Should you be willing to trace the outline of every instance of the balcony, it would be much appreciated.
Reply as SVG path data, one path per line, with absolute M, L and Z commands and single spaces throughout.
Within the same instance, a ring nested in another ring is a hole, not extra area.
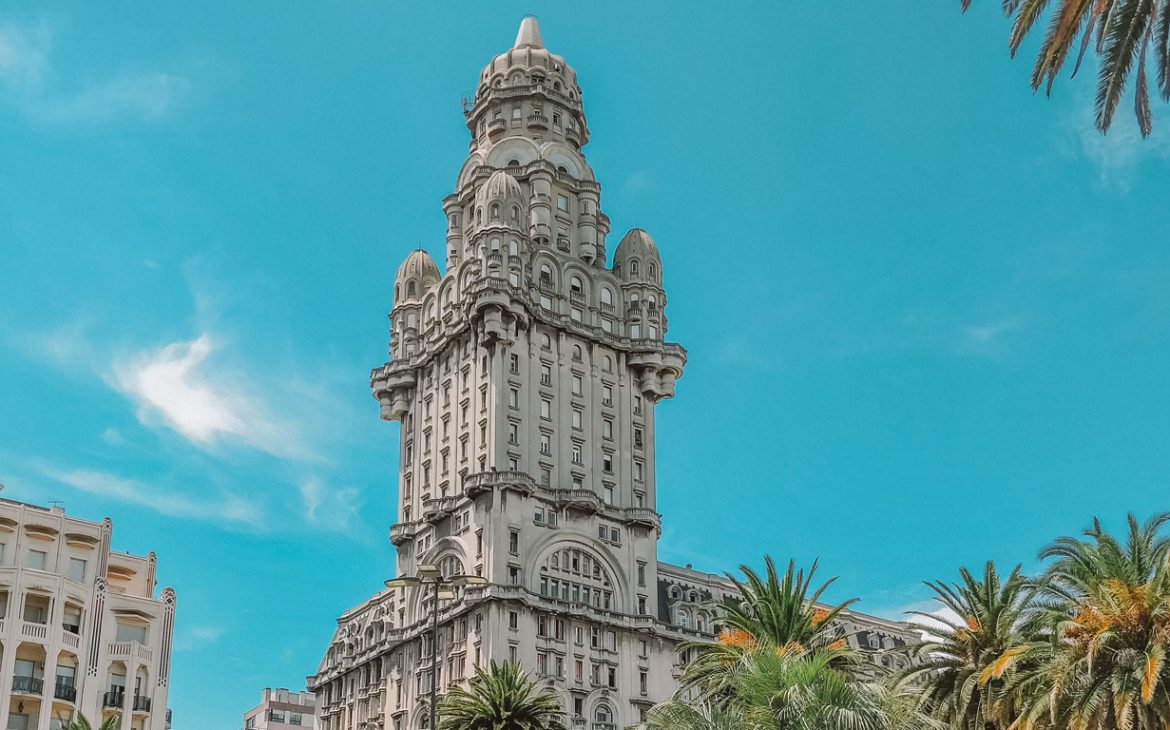
M 22 621 L 22 634 L 24 637 L 38 639 L 46 639 L 48 634 L 48 628 L 47 624 L 27 621 Z
M 103 708 L 120 708 L 124 707 L 125 693 L 123 689 L 118 689 L 103 694 L 102 704 Z
M 580 291 L 572 290 L 571 289 L 569 297 L 571 303 L 581 306 L 585 306 L 586 302 L 584 293 Z
M 501 118 L 497 118 L 490 121 L 487 126 L 487 132 L 489 136 L 503 132 L 506 128 L 506 124 L 505 120 Z
M 548 130 L 549 120 L 545 114 L 533 113 L 527 117 L 528 126 L 531 128 L 544 129 Z
M 107 652 L 112 657 L 126 658 L 135 657 L 147 662 L 151 661 L 152 657 L 152 650 L 137 641 L 116 641 L 107 645 Z
M 132 707 L 132 711 L 137 712 L 149 713 L 151 710 L 151 698 L 139 695 L 135 695 L 133 698 Z
M 12 690 L 15 692 L 40 696 L 43 692 L 43 680 L 38 678 L 25 676 L 14 676 Z
M 77 691 L 75 686 L 71 683 L 62 682 L 58 681 L 55 686 L 54 691 L 54 698 L 70 702 L 76 702 Z

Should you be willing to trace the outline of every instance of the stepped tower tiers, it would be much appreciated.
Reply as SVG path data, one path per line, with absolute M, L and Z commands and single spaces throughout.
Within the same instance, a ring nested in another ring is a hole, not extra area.
M 589 135 L 576 76 L 562 57 L 545 50 L 535 18 L 524 18 L 513 48 L 495 57 L 481 72 L 474 100 L 464 108 L 471 146 L 452 193 L 442 201 L 447 220 L 445 274 L 425 250 L 413 250 L 399 268 L 394 284 L 389 362 L 373 371 L 370 384 L 383 419 L 401 422 L 397 521 L 389 528 L 399 575 L 415 575 L 421 566 L 437 566 L 445 575 L 476 574 L 488 585 L 464 587 L 439 605 L 438 692 L 467 680 L 474 664 L 515 660 L 564 693 L 565 708 L 574 725 L 609 730 L 637 723 L 645 710 L 676 691 L 680 641 L 712 636 L 718 620 L 705 603 L 728 589 L 718 577 L 658 562 L 655 463 L 655 408 L 672 395 L 686 363 L 686 350 L 668 341 L 659 247 L 647 232 L 636 228 L 622 236 L 607 267 L 608 217 L 600 210 L 600 187 L 582 152 Z M 419 588 L 386 589 L 343 615 L 318 673 L 309 679 L 324 730 L 416 730 L 429 719 L 431 596 Z M 895 642 L 899 625 L 858 616 L 856 620 Z

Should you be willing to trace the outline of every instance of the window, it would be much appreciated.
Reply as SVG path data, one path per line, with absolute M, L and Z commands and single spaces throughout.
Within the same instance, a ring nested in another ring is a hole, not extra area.
M 648 672 L 642 669 L 639 673 L 639 683 L 640 693 L 643 695 L 647 694 L 648 690 Z
M 579 276 L 571 276 L 570 285 L 570 293 L 579 295 L 583 294 L 583 283 Z
M 302 715 L 298 713 L 290 713 L 288 717 L 288 724 L 298 726 L 302 725 Z
M 70 580 L 81 583 L 85 581 L 87 561 L 79 558 L 70 558 L 68 576 Z
M 643 437 L 643 433 L 642 429 L 636 427 L 634 430 L 634 446 L 638 448 L 642 448 L 644 444 Z
M 518 548 L 519 532 L 516 530 L 511 530 L 509 534 L 509 552 L 514 555 L 518 554 Z
M 647 612 L 647 605 L 645 596 L 638 596 L 638 613 L 641 615 L 645 615 Z
M 612 440 L 613 436 L 613 419 L 603 419 L 602 430 L 603 438 Z
M 551 385 L 551 367 L 548 365 L 541 365 L 541 384 L 546 385 Z
M 576 464 L 583 464 L 582 455 L 582 450 L 580 445 L 574 444 L 572 448 L 572 462 Z
M 615 504 L 614 497 L 614 487 L 606 484 L 605 489 L 605 502 L 611 505 Z
M 519 355 L 514 353 L 510 355 L 510 372 L 514 373 L 518 373 L 519 369 Z
M 518 443 L 518 425 L 512 422 L 509 426 L 509 443 L 514 445 Z
M 583 412 L 579 409 L 574 408 L 572 411 L 572 418 L 571 416 L 572 427 L 577 430 L 582 430 Z
M 612 372 L 612 359 L 607 355 L 603 357 L 602 364 L 602 368 L 604 372 Z
M 575 395 L 581 395 L 583 391 L 583 380 L 581 376 L 577 375 L 573 375 L 572 380 L 572 393 Z
M 612 387 L 608 385 L 604 385 L 602 391 L 602 405 L 607 406 L 612 406 L 613 391 Z
M 540 409 L 540 416 L 545 419 L 551 419 L 551 401 L 548 399 L 542 399 Z
M 572 353 L 572 359 L 577 362 L 583 362 L 583 353 L 582 348 L 578 345 L 574 345 Z
M 644 463 L 640 461 L 634 461 L 635 473 L 635 479 L 638 481 L 644 481 Z
M 547 351 L 551 351 L 551 337 L 547 334 L 541 334 L 541 345 L 542 349 Z
M 508 624 L 510 630 L 518 630 L 518 613 L 514 611 L 509 611 Z
M 608 453 L 603 453 L 602 462 L 603 471 L 606 473 L 613 473 L 613 455 L 607 452 Z
M 641 415 L 642 411 L 642 398 L 639 394 L 634 397 L 634 406 L 633 411 L 634 415 Z
M 637 564 L 637 576 L 638 586 L 643 587 L 646 585 L 646 563 L 639 561 Z
M 602 305 L 612 306 L 612 293 L 610 289 L 606 287 L 602 287 L 600 293 L 600 301 Z
M 117 623 L 116 636 L 115 640 L 118 642 L 128 642 L 135 641 L 141 644 L 146 644 L 147 628 L 145 625 Z
M 521 119 L 522 109 L 520 105 L 514 105 L 511 110 L 511 117 L 513 120 L 517 120 Z M 519 166 L 519 161 L 514 159 L 509 161 L 508 166 Z
M 27 554 L 24 567 L 37 570 L 45 570 L 47 561 L 47 552 L 43 551 L 30 549 Z
M 540 450 L 542 454 L 551 454 L 551 440 L 550 435 L 542 432 L 540 440 Z
M 558 210 L 563 211 L 568 211 L 568 199 L 565 195 L 557 194 L 557 206 Z

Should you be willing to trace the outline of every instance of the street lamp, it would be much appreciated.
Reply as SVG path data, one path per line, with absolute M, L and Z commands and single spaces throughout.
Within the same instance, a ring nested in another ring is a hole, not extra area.
M 481 576 L 471 575 L 463 575 L 443 576 L 439 567 L 433 564 L 419 564 L 415 576 L 403 576 L 385 581 L 386 588 L 404 588 L 412 586 L 433 586 L 431 642 L 430 697 L 430 730 L 435 730 L 437 719 L 436 693 L 437 689 L 437 652 L 439 600 L 452 600 L 457 597 L 454 588 L 458 587 L 487 585 L 488 581 Z

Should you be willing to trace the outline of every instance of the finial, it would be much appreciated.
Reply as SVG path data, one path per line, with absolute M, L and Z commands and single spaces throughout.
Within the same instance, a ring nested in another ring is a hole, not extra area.
M 518 49 L 526 47 L 539 48 L 544 48 L 537 17 L 529 15 L 524 17 L 521 22 L 517 36 L 513 47 Z

